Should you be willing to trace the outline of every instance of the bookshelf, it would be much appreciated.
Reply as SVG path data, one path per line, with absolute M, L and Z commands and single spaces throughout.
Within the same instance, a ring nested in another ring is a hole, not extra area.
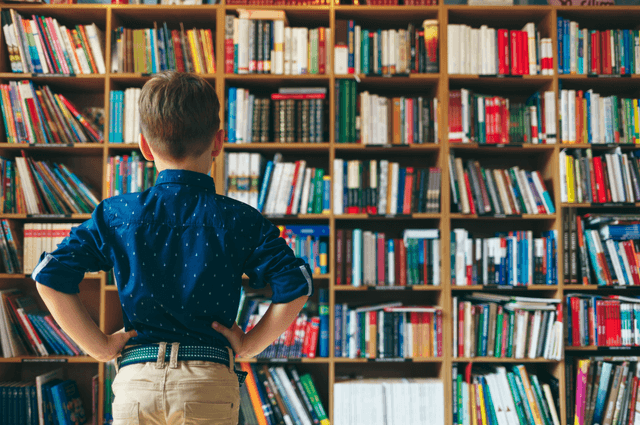
M 316 286 L 329 288 L 330 332 L 330 358 L 293 360 L 302 372 L 312 372 L 323 403 L 333 417 L 333 385 L 337 377 L 350 374 L 374 377 L 437 377 L 443 380 L 446 395 L 452 392 L 452 363 L 523 363 L 535 370 L 547 370 L 560 381 L 560 423 L 567 423 L 565 363 L 538 359 L 452 358 L 452 297 L 479 290 L 492 292 L 561 298 L 568 291 L 638 294 L 640 288 L 601 288 L 594 285 L 537 285 L 508 289 L 476 286 L 454 287 L 450 286 L 450 231 L 457 227 L 492 231 L 516 230 L 557 230 L 560 238 L 558 258 L 562 258 L 562 211 L 575 207 L 581 212 L 615 210 L 615 205 L 560 204 L 558 156 L 563 147 L 605 149 L 609 146 L 585 145 L 540 145 L 480 147 L 476 144 L 449 144 L 447 139 L 449 90 L 466 88 L 501 94 L 527 95 L 537 91 L 554 91 L 557 100 L 561 88 L 592 89 L 611 94 L 640 94 L 640 76 L 601 78 L 579 75 L 558 75 L 555 44 L 557 39 L 556 18 L 561 16 L 595 28 L 637 27 L 640 7 L 627 6 L 595 7 L 545 6 L 479 7 L 451 5 L 425 6 L 355 6 L 351 5 L 283 6 L 221 5 L 198 6 L 76 5 L 0 4 L 0 10 L 11 8 L 26 15 L 36 14 L 55 17 L 65 24 L 97 24 L 105 33 L 105 64 L 111 64 L 111 30 L 122 25 L 132 28 L 150 26 L 155 21 L 211 29 L 214 35 L 217 73 L 203 76 L 215 86 L 221 102 L 221 117 L 224 125 L 227 87 L 233 86 L 274 93 L 281 86 L 322 86 L 328 88 L 329 140 L 318 144 L 225 144 L 225 151 L 250 151 L 271 155 L 279 151 L 288 158 L 302 158 L 333 172 L 333 159 L 388 159 L 439 166 L 443 172 L 440 213 L 414 214 L 408 216 L 324 215 L 269 216 L 275 224 L 293 222 L 328 224 L 331 230 L 328 274 L 315 276 Z M 335 75 L 332 55 L 325 75 L 237 75 L 224 73 L 224 18 L 238 8 L 285 10 L 292 25 L 326 26 L 332 29 L 328 47 L 334 45 L 335 19 L 353 19 L 367 25 L 394 28 L 435 18 L 439 21 L 440 72 L 435 74 L 412 74 L 406 77 L 359 76 L 358 90 L 370 89 L 382 94 L 403 95 L 417 93 L 438 98 L 440 107 L 438 144 L 387 148 L 335 143 L 335 87 L 339 78 L 354 79 L 354 75 Z M 398 232 L 407 227 L 440 228 L 442 286 L 401 289 L 353 288 L 335 285 L 336 229 L 355 227 Z M 334 306 L 340 302 L 379 302 L 397 300 L 412 304 L 434 304 L 443 307 L 443 357 L 398 361 L 334 358 Z M 457 156 L 478 158 L 485 164 L 532 165 L 541 172 L 556 207 L 555 214 L 491 217 L 451 213 L 447 158 L 452 150 Z M 449 23 L 519 29 L 529 21 L 534 21 L 542 35 L 553 40 L 554 76 L 484 77 L 447 73 L 447 27 Z M 0 34 L 0 83 L 29 79 L 39 84 L 47 84 L 79 106 L 104 106 L 108 129 L 109 91 L 143 86 L 150 76 L 132 73 L 107 73 L 102 75 L 48 76 L 11 73 L 4 36 Z M 106 163 L 110 156 L 137 149 L 136 145 L 111 143 L 68 146 L 31 146 L 7 144 L 4 131 L 0 131 L 0 156 L 16 157 L 23 148 L 30 156 L 64 162 L 106 197 Z M 70 378 L 77 379 L 85 408 L 91 406 L 91 377 L 98 373 L 103 384 L 104 366 L 91 358 L 57 357 L 41 358 L 21 357 L 0 360 L 0 380 L 27 379 L 55 367 L 63 367 Z M 81 297 L 104 332 L 114 332 L 122 326 L 118 293 L 104 274 L 87 275 L 81 286 Z M 86 219 L 89 215 L 50 216 L 29 216 L 25 214 L 2 214 L 20 234 L 24 222 L 71 221 Z M 23 274 L 0 274 L 0 288 L 18 287 L 38 299 L 32 280 Z M 593 353 L 636 353 L 640 350 L 598 349 L 594 347 L 570 347 L 565 352 L 578 355 Z M 219 193 L 223 191 L 224 161 L 219 156 L 213 170 Z M 446 424 L 452 424 L 452 405 L 445 404 Z M 99 419 L 102 415 L 103 388 L 101 384 L 99 392 Z M 562 261 L 558 261 L 558 275 L 562 276 Z M 626 145 L 623 150 L 636 149 L 639 145 Z M 622 208 L 636 207 L 640 204 L 625 204 Z

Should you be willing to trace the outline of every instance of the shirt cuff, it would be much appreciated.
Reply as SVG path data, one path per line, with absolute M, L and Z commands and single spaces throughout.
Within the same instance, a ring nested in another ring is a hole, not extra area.
M 53 256 L 47 253 L 43 253 L 38 264 L 31 275 L 32 279 L 37 282 L 60 292 L 70 294 L 74 294 L 79 293 L 79 283 L 84 279 L 84 274 L 70 268 L 59 261 Z
M 310 268 L 306 263 L 299 267 L 283 272 L 271 277 L 269 281 L 273 292 L 272 303 L 278 304 L 290 302 L 302 296 L 311 296 L 313 293 L 313 280 L 311 274 Z

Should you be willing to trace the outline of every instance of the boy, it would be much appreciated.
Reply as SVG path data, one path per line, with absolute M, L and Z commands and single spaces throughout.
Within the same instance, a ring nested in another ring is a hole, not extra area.
M 159 173 L 154 187 L 144 192 L 110 198 L 99 204 L 88 221 L 73 230 L 53 253 L 44 253 L 32 276 L 45 303 L 60 326 L 91 356 L 101 361 L 107 361 L 121 354 L 118 373 L 114 383 L 113 425 L 138 424 L 236 424 L 238 420 L 240 372 L 234 372 L 234 353 L 242 357 L 254 357 L 277 338 L 295 318 L 313 291 L 310 267 L 293 254 L 275 227 L 253 208 L 216 193 L 213 179 L 208 176 L 213 160 L 221 151 L 224 135 L 220 127 L 218 97 L 209 83 L 196 75 L 168 72 L 155 76 L 144 85 L 139 102 L 142 135 L 140 145 L 143 157 L 154 162 Z M 78 297 L 78 286 L 86 272 L 113 269 L 123 311 L 124 330 L 107 336 L 96 326 Z M 252 286 L 263 287 L 269 282 L 273 291 L 272 304 L 260 322 L 247 335 L 235 324 L 243 272 L 249 276 Z

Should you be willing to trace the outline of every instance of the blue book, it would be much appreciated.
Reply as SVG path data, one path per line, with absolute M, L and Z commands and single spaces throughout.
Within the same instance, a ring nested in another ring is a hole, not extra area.
M 156 38 L 156 31 L 153 29 L 147 29 L 146 31 L 149 41 L 150 46 L 151 68 L 150 73 L 155 73 L 159 72 L 157 59 L 156 54 L 157 51 L 156 46 L 157 41 Z
M 613 364 L 606 362 L 602 362 L 602 371 L 599 385 L 598 390 L 596 397 L 593 419 L 593 424 L 601 424 L 603 419 L 604 410 L 609 382 L 612 371 Z
M 512 274 L 514 257 L 516 254 L 516 247 L 514 247 L 513 241 L 511 238 L 507 238 L 506 242 L 507 242 L 506 268 L 505 279 L 505 285 L 509 285 L 514 286 L 516 285 L 515 278 L 516 280 L 516 275 Z M 519 280 L 519 266 L 517 276 Z
M 388 258 L 395 258 L 394 252 L 395 254 L 394 242 L 392 238 L 387 241 L 387 253 L 388 257 L 385 261 L 389 268 L 388 273 L 386 273 L 386 280 L 385 284 L 390 285 L 394 283 L 395 275 L 390 265 L 393 264 L 395 267 L 395 264 L 389 261 L 388 262 Z
M 261 212 L 263 211 L 264 205 L 270 182 L 274 166 L 274 161 L 269 161 L 266 166 L 262 183 L 261 189 L 259 195 L 258 201 L 257 210 Z
M 85 414 L 79 394 L 76 382 L 71 380 L 67 380 L 50 387 L 52 398 L 57 420 L 59 425 L 72 425 L 85 422 Z
M 348 73 L 353 74 L 355 71 L 355 34 L 354 36 L 355 28 L 355 24 L 354 20 L 349 20 L 348 23 Z
M 124 91 L 119 91 L 118 93 L 117 126 L 117 143 L 124 143 L 124 138 L 123 134 L 124 128 Z
M 564 49 L 563 45 L 564 41 L 563 32 L 564 31 L 563 18 L 559 17 L 557 19 L 557 40 L 558 74 L 564 74 L 563 55 Z
M 289 398 L 288 394 L 284 388 L 282 383 L 280 379 L 280 375 L 276 371 L 274 367 L 270 367 L 269 370 L 271 376 L 278 390 L 281 395 L 284 402 L 289 412 L 294 423 L 301 423 L 301 422 L 297 415 L 294 407 L 291 400 Z
M 406 354 L 404 350 L 404 331 L 403 333 L 405 319 L 406 315 L 404 314 L 399 314 L 398 326 L 396 330 L 398 337 L 398 349 L 399 357 L 404 358 L 406 357 Z
M 167 70 L 167 64 L 166 66 L 167 56 L 165 46 L 164 32 L 162 28 L 158 29 L 154 29 L 154 32 L 157 38 L 158 49 L 158 53 L 159 57 L 157 58 L 159 71 L 163 71 Z
M 234 87 L 230 87 L 228 91 L 228 126 L 227 130 L 228 138 L 228 143 L 236 143 L 236 134 L 235 130 L 236 126 L 236 103 L 237 89 Z
M 369 30 L 362 30 L 362 49 L 361 72 L 366 75 L 370 73 L 370 56 L 369 58 L 370 53 Z
M 578 74 L 582 74 L 583 64 L 584 50 L 583 43 L 584 45 L 584 40 L 582 31 L 579 30 L 578 33 L 577 48 L 578 46 L 577 58 Z
M 275 423 L 275 416 L 262 383 L 259 378 L 255 364 L 251 364 L 250 366 L 256 385 L 264 414 L 268 424 Z
M 352 285 L 358 287 L 356 286 L 361 286 L 362 282 L 362 229 L 353 229 L 353 253 L 352 262 L 353 266 L 352 275 Z
M 323 274 L 327 274 L 328 272 L 328 267 L 327 263 L 328 255 L 328 246 L 327 242 L 320 242 L 320 253 L 321 259 L 323 258 L 326 260 L 319 262 L 320 266 L 320 273 Z
M 110 102 L 109 100 L 110 110 L 109 115 L 110 119 L 109 126 L 108 140 L 109 144 L 114 142 L 115 114 L 115 99 L 116 91 L 112 90 L 110 92 Z
M 378 42 L 378 46 L 377 63 L 378 75 L 382 75 L 382 61 L 381 63 L 382 53 L 381 42 L 382 38 L 381 29 L 377 29 Z
M 64 355 L 64 351 L 58 346 L 57 342 L 54 342 L 48 332 L 43 329 L 41 323 L 35 318 L 33 313 L 25 313 L 29 321 L 31 322 L 37 333 L 41 338 L 46 345 L 45 346 L 50 354 L 60 355 Z
M 564 53 L 563 51 L 564 59 L 563 57 L 564 74 L 570 74 L 570 65 L 571 67 L 570 58 L 571 49 L 570 28 L 570 21 L 565 19 L 563 23 L 564 25 L 563 35 L 564 37 Z
M 319 297 L 318 304 L 320 321 L 319 330 L 319 339 L 318 343 L 319 351 L 319 357 L 325 358 L 329 357 L 329 309 L 328 305 L 329 297 L 327 288 L 319 288 Z
M 343 319 L 342 317 L 343 313 L 342 308 L 342 304 L 336 303 L 335 307 L 334 320 L 335 341 L 334 342 L 334 357 L 342 357 L 342 331 L 343 333 L 342 324 Z
M 403 214 L 404 193 L 405 187 L 406 169 L 401 167 L 400 166 L 398 176 L 398 192 L 396 209 L 395 214 Z M 393 210 L 393 205 L 392 208 Z
M 177 70 L 177 67 L 175 53 L 175 48 L 172 41 L 171 33 L 168 28 L 166 21 L 163 24 L 163 28 L 165 40 L 167 48 L 166 47 L 166 52 L 168 59 L 167 63 L 170 70 Z M 158 0 L 152 0 L 156 2 Z
M 329 179 L 323 179 L 322 183 L 323 185 L 322 211 L 323 214 L 329 214 L 331 208 L 330 204 L 331 200 L 331 180 Z

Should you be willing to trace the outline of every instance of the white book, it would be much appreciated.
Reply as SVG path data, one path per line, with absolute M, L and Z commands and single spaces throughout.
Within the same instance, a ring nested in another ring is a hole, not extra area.
M 141 94 L 141 88 L 135 88 L 134 91 L 134 138 L 133 143 L 139 144 L 140 140 L 141 131 L 140 124 L 140 120 L 139 101 Z
M 561 93 L 560 106 L 561 104 L 561 113 L 562 143 L 570 143 L 569 136 L 570 136 L 569 131 L 569 115 L 568 94 L 568 90 L 562 90 Z
M 306 161 L 301 159 L 296 179 L 296 185 L 293 189 L 293 193 L 292 214 L 300 214 L 300 200 L 304 183 L 304 178 L 306 167 Z
M 314 174 L 314 169 L 308 167 L 305 171 L 303 187 L 300 203 L 299 214 L 306 214 L 308 210 L 308 205 L 310 196 L 311 184 L 312 175 Z
M 387 199 L 389 176 L 389 160 L 381 160 L 379 165 L 380 169 L 380 187 L 378 195 L 378 210 L 379 214 L 387 214 Z
M 238 185 L 238 195 L 237 199 L 245 204 L 249 204 L 250 200 L 249 201 L 250 196 L 249 192 L 250 190 L 250 186 L 251 154 L 248 152 L 239 152 L 238 155 L 238 175 L 237 179 Z
M 287 396 L 289 400 L 301 421 L 303 425 L 312 425 L 307 416 L 305 409 L 302 404 L 297 395 L 290 381 L 285 372 L 283 367 L 274 367 L 270 368 L 270 373 L 277 373 L 284 388 Z
M 333 210 L 335 215 L 344 214 L 343 195 L 344 191 L 343 182 L 343 178 L 344 160 L 336 158 L 333 164 Z
M 576 112 L 575 108 L 576 102 L 576 90 L 567 90 L 568 95 L 567 99 L 568 105 L 568 116 L 567 120 L 568 134 L 568 139 L 569 143 L 576 143 Z
M 490 66 L 489 64 L 491 59 L 490 55 L 489 34 L 489 29 L 487 25 L 482 25 L 480 28 L 480 44 L 481 54 L 480 75 L 486 75 L 490 73 Z
M 297 55 L 298 75 L 304 75 L 308 73 L 308 48 L 309 44 L 308 33 L 308 28 L 298 28 L 297 51 Z
M 628 285 L 629 283 L 625 280 L 622 268 L 623 267 L 618 256 L 617 251 L 614 240 L 609 239 L 609 240 L 604 241 L 604 246 L 607 250 L 611 259 L 612 264 L 616 275 L 618 279 L 618 285 Z
M 229 184 L 228 187 L 226 196 L 238 200 L 237 188 L 238 168 L 238 157 L 239 153 L 235 152 L 229 152 L 227 155 L 227 167 L 226 171 L 227 181 L 237 183 L 235 184 Z
M 274 207 L 278 193 L 278 189 L 281 181 L 285 163 L 281 162 L 277 162 L 273 170 L 269 189 L 267 194 L 267 198 L 263 209 L 264 213 L 269 214 L 274 214 Z
M 274 20 L 273 25 L 274 49 L 272 55 L 271 72 L 274 74 L 280 75 L 284 74 L 284 58 L 285 28 L 283 20 Z
M 614 241 L 613 245 L 617 247 L 618 256 L 621 261 L 621 266 L 629 279 L 628 285 L 633 285 L 633 281 L 630 264 L 624 248 L 621 242 Z
M 42 68 L 42 72 L 46 74 L 51 73 L 48 66 L 48 62 L 44 53 L 44 48 L 42 43 L 42 39 L 39 32 L 37 23 L 33 19 L 26 21 L 30 23 L 31 31 L 34 37 L 35 45 Z
M 382 30 L 380 34 L 381 34 L 381 40 L 380 40 L 382 48 L 381 49 L 381 63 L 383 68 L 388 70 L 389 62 L 389 30 Z
M 355 74 L 361 74 L 361 25 L 356 25 L 354 29 L 354 39 L 355 37 L 354 46 L 354 58 Z
M 104 57 L 103 52 L 103 40 L 101 30 L 94 23 L 85 26 L 85 29 L 89 43 L 90 49 L 94 59 L 99 74 L 105 74 L 106 72 Z
M 504 405 L 507 418 L 510 425 L 519 425 L 520 423 L 515 406 L 515 403 L 511 394 L 507 376 L 506 369 L 504 366 L 500 366 L 496 367 L 497 373 L 496 380 L 498 384 L 498 389 L 502 394 L 502 398 Z
M 34 183 L 31 178 L 25 158 L 21 157 L 16 157 L 15 160 L 18 171 L 25 200 L 27 207 L 27 212 L 30 214 L 36 214 L 40 213 L 34 194 L 36 193 Z
M 278 194 L 276 200 L 274 211 L 275 214 L 285 214 L 290 201 L 290 197 L 292 189 L 292 183 L 294 175 L 296 164 L 294 163 L 285 163 L 284 171 L 278 190 Z
M 461 25 L 455 24 L 448 24 L 448 38 L 449 42 L 448 47 L 448 74 L 460 74 L 460 29 Z
M 456 244 L 455 261 L 455 272 L 456 286 L 465 286 L 467 283 L 466 272 L 466 268 L 465 251 L 466 241 L 468 237 L 468 232 L 463 229 L 454 229 L 455 239 Z
M 398 193 L 399 163 L 392 162 L 391 165 L 391 203 L 388 207 L 389 214 L 394 214 L 394 215 L 398 213 L 397 208 L 397 203 L 399 194 Z
M 458 28 L 457 45 L 459 49 L 459 72 L 462 74 L 468 74 L 470 70 L 469 58 L 468 54 L 470 38 L 470 27 L 466 25 L 460 25 Z
M 249 26 L 249 19 L 238 19 L 238 52 L 237 56 L 238 66 L 238 74 L 245 74 L 249 73 L 249 37 L 250 33 Z
M 535 185 L 536 190 L 540 196 L 543 205 L 545 209 L 547 214 L 551 214 L 552 209 L 547 200 L 543 195 L 544 192 L 540 175 L 538 171 L 534 171 L 533 173 L 532 171 L 532 179 Z
M 433 242 L 433 286 L 439 286 L 441 281 L 440 274 L 440 239 L 434 239 Z
M 53 43 L 53 47 L 58 56 L 60 65 L 64 74 L 70 74 L 69 65 L 63 52 L 62 47 L 59 43 Z M 52 29 L 50 26 L 50 30 L 56 35 L 58 39 L 61 39 L 61 36 L 58 23 L 56 19 L 52 19 L 53 24 Z M 88 26 L 85 26 L 85 31 L 87 30 Z
M 331 68 L 330 66 L 331 62 L 331 50 L 333 49 L 327 48 L 326 49 L 326 71 L 324 72 L 328 73 Z M 329 28 L 325 28 L 325 32 L 327 43 L 329 43 L 331 39 L 332 41 L 331 34 L 331 29 Z
M 560 188 L 561 202 L 568 202 L 567 174 L 566 165 L 566 159 L 567 157 L 565 148 L 559 152 L 559 162 L 560 184 Z
M 528 60 L 529 64 L 528 69 L 528 74 L 532 75 L 536 75 L 537 73 L 536 40 L 536 32 L 534 23 L 530 22 L 531 23 L 527 23 L 523 29 L 527 33 L 528 45 L 528 53 L 529 55 Z
M 13 27 L 13 24 L 9 24 L 5 22 L 2 26 L 3 32 L 9 51 L 13 53 L 14 52 L 19 51 L 17 45 L 16 45 L 12 27 Z M 14 72 L 21 72 L 21 64 L 16 61 L 11 61 L 11 70 Z
M 528 358 L 535 358 L 538 344 L 538 341 L 540 337 L 540 329 L 542 317 L 542 312 L 538 310 L 534 312 L 534 317 L 532 329 L 531 333 L 532 337 L 528 349 Z
M 237 88 L 236 95 L 236 125 L 235 129 L 236 137 L 236 143 L 245 143 L 246 141 L 244 138 L 245 114 L 245 94 L 246 90 L 242 88 Z
M 548 91 L 544 93 L 544 100 L 546 123 L 546 140 L 547 144 L 555 144 L 557 139 L 556 128 L 556 99 L 554 91 Z
M 75 45 L 70 37 L 69 32 L 65 26 L 60 27 L 62 37 L 62 41 L 67 52 L 70 58 L 74 71 L 76 75 L 80 74 L 87 73 L 84 69 L 80 59 L 75 52 Z M 117 72 L 117 54 L 116 57 L 113 58 L 112 62 L 115 61 L 116 68 L 114 72 Z M 85 60 L 86 63 L 86 57 Z
M 284 27 L 284 75 L 291 75 L 292 73 L 292 32 L 292 28 L 287 26 L 288 27 Z
M 622 158 L 623 163 L 622 164 L 625 178 L 623 179 L 625 184 L 626 192 L 628 194 L 626 202 L 635 202 L 634 193 L 632 183 L 631 172 L 629 162 L 627 155 L 623 155 Z

